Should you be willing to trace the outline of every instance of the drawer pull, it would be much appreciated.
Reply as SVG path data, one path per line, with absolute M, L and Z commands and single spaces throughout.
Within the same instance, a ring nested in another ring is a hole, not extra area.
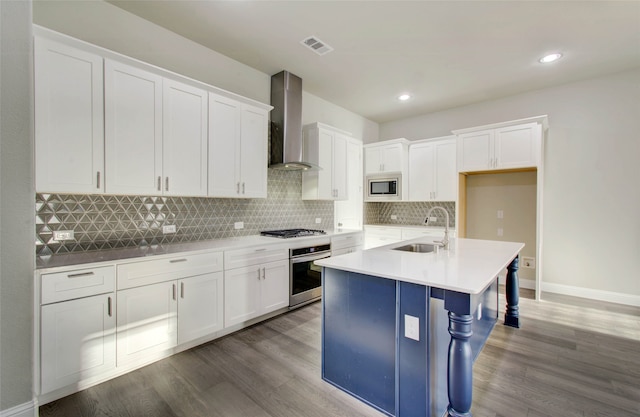
M 168 262 L 172 263 L 185 262 L 188 260 L 185 258 L 181 258 L 179 259 L 173 259 Z
M 70 278 L 76 278 L 90 276 L 94 275 L 94 272 L 83 272 L 85 273 L 68 274 L 67 277 Z
M 112 298 L 110 297 L 108 297 L 108 316 L 111 317 L 112 317 Z
M 267 249 L 265 248 L 261 248 L 259 249 L 255 249 L 255 252 L 259 252 L 264 251 Z

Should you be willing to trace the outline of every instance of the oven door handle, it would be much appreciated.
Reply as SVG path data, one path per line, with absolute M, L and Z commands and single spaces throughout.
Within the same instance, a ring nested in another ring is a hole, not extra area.
M 313 261 L 326 258 L 331 256 L 331 252 L 330 251 L 326 251 L 324 252 L 318 253 L 299 257 L 291 258 L 291 263 L 293 264 L 311 261 Z

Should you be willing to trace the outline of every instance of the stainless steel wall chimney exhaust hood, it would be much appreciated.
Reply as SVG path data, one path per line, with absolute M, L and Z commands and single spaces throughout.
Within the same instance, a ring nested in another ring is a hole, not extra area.
M 271 112 L 270 168 L 288 170 L 317 170 L 321 168 L 316 165 L 303 161 L 302 120 L 302 79 L 286 71 L 271 76 L 271 104 L 274 108 Z

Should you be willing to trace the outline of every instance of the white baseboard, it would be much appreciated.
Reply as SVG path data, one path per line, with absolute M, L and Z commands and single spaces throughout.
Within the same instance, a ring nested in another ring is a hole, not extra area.
M 548 292 L 596 300 L 633 306 L 640 307 L 640 296 L 594 289 L 545 282 L 541 282 L 541 290 L 544 292 Z
M 37 407 L 35 405 L 34 401 L 30 401 L 30 402 L 18 405 L 9 409 L 4 410 L 0 411 L 0 417 L 37 417 L 38 415 Z

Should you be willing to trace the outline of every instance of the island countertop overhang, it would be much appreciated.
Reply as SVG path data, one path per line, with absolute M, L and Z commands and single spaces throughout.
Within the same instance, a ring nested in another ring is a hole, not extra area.
M 392 249 L 406 244 L 426 242 L 424 238 L 417 238 L 393 244 L 315 261 L 319 266 L 385 278 L 470 294 L 480 294 L 505 269 L 524 247 L 524 243 L 470 239 L 462 238 L 451 239 L 449 250 L 440 249 L 437 253 L 416 253 L 394 250 Z

